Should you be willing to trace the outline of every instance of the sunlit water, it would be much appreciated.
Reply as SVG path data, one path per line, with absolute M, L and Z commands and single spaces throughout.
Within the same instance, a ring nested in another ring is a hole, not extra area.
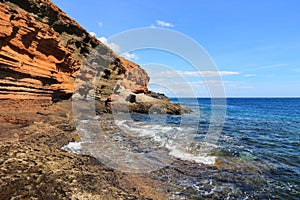
M 285 99 L 265 98 L 233 98 L 227 100 L 225 122 L 217 142 L 213 143 L 206 142 L 205 138 L 210 125 L 212 105 L 210 99 L 172 99 L 172 101 L 181 103 L 195 111 L 185 116 L 177 116 L 137 114 L 131 114 L 125 117 L 119 116 L 112 118 L 99 117 L 97 123 L 99 122 L 101 129 L 101 134 L 94 121 L 82 121 L 77 128 L 82 136 L 82 142 L 70 144 L 63 149 L 78 153 L 82 153 L 94 156 L 109 165 L 116 168 L 121 167 L 129 172 L 131 168 L 152 171 L 153 176 L 166 182 L 172 186 L 168 191 L 172 199 L 300 199 L 300 157 L 299 153 L 300 147 L 300 99 L 294 98 Z M 202 153 L 201 146 L 209 146 L 210 152 Z

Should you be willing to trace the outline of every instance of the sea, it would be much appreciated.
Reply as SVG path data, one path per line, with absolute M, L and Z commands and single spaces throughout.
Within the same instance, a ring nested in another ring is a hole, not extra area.
M 165 183 L 158 189 L 169 194 L 169 199 L 300 199 L 300 98 L 233 98 L 221 99 L 199 98 L 195 99 L 185 98 L 171 98 L 172 102 L 188 107 L 194 111 L 190 114 L 178 115 L 165 115 L 154 113 L 149 114 L 117 113 L 110 115 L 101 115 L 90 118 L 80 119 L 77 123 L 77 133 L 81 135 L 82 141 L 71 143 L 63 148 L 64 150 L 93 156 L 108 166 L 127 173 L 148 174 L 151 179 Z

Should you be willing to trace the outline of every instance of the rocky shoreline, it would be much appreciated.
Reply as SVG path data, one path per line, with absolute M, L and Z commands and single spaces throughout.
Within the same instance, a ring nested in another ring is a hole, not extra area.
M 28 120 L 22 123 L 4 123 L 2 117 L 0 125 L 0 135 L 1 139 L 0 144 L 0 193 L 1 199 L 165 199 L 165 195 L 154 188 L 159 187 L 145 181 L 137 176 L 118 172 L 103 165 L 93 157 L 65 152 L 61 148 L 70 142 L 78 141 L 80 139 L 73 131 L 74 128 L 70 119 L 70 111 L 71 101 L 65 101 L 54 105 L 38 108 L 34 112 L 28 113 L 19 112 L 20 116 L 25 115 L 36 116 L 39 120 L 39 122 Z

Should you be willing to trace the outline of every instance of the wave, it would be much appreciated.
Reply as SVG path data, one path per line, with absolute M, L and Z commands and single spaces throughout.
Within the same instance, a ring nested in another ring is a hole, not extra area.
M 154 124 L 129 120 L 110 120 L 96 119 L 94 120 L 81 120 L 78 124 L 77 131 L 81 138 L 81 142 L 72 142 L 62 148 L 63 150 L 79 154 L 86 154 L 91 155 L 97 158 L 113 156 L 119 155 L 119 157 L 128 154 L 132 155 L 132 159 L 128 155 L 128 161 L 121 160 L 120 162 L 133 162 L 135 155 L 139 157 L 143 155 L 152 160 L 158 160 L 163 163 L 157 165 L 164 166 L 170 164 L 177 159 L 185 160 L 203 164 L 213 165 L 215 162 L 216 157 L 208 155 L 210 153 L 201 153 L 201 146 L 208 146 L 199 140 L 199 134 L 197 134 L 198 128 L 184 125 Z M 109 125 L 105 128 L 100 125 L 101 129 L 96 128 L 100 123 Z M 109 153 L 109 148 L 112 151 L 125 151 L 118 154 L 117 152 Z M 99 131 L 105 131 L 108 133 L 109 137 Z M 165 154 L 169 154 L 169 158 L 165 158 Z M 118 160 L 115 157 L 110 159 Z M 106 146 L 104 150 L 104 145 Z
M 124 120 L 120 120 L 115 122 L 124 131 L 139 137 L 146 137 L 149 139 L 159 143 L 161 147 L 167 148 L 170 156 L 184 160 L 205 164 L 213 165 L 217 157 L 208 155 L 211 152 L 201 152 L 203 146 L 209 146 L 213 148 L 217 148 L 217 145 L 205 143 L 200 141 L 196 141 L 199 137 L 197 133 L 199 129 L 195 127 L 183 126 L 172 126 L 161 124 L 146 124 L 142 122 L 135 122 Z M 193 143 L 199 143 L 196 145 Z

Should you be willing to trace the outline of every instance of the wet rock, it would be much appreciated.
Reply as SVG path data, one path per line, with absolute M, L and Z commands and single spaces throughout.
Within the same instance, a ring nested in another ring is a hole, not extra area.
M 143 190 L 135 191 L 131 191 L 132 187 L 139 187 L 144 184 L 141 183 L 137 186 L 133 184 L 127 185 L 122 181 L 131 179 L 103 165 L 93 157 L 72 154 L 61 150 L 61 147 L 72 140 L 72 133 L 64 132 L 57 128 L 46 123 L 35 123 L 23 128 L 11 125 L 9 132 L 16 128 L 20 131 L 19 136 L 19 140 L 11 144 L 0 144 L 0 193 L 1 199 L 76 199 L 80 198 L 91 199 L 145 199 L 148 197 L 140 194 Z M 152 198 L 155 199 L 164 199 L 162 198 Z

